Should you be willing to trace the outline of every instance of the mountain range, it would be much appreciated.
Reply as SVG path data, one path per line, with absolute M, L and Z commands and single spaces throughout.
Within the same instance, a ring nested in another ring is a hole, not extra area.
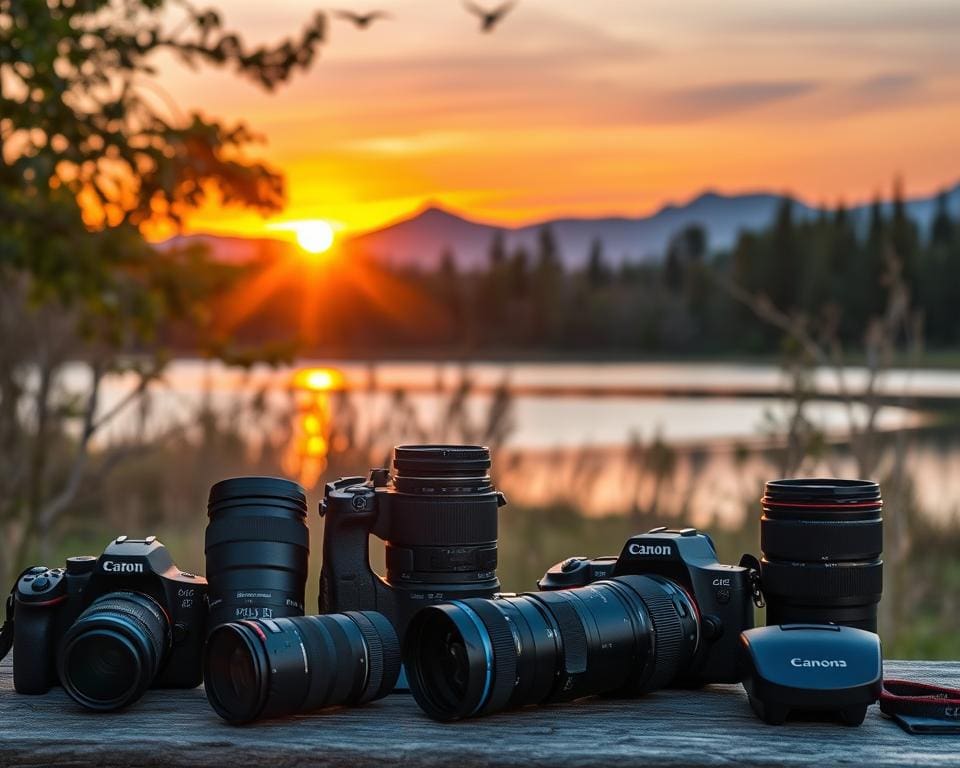
M 667 205 L 648 217 L 557 218 L 517 227 L 505 227 L 472 219 L 433 204 L 385 226 L 347 238 L 342 245 L 349 252 L 360 253 L 395 266 L 435 268 L 447 251 L 460 269 L 472 269 L 485 263 L 494 238 L 501 233 L 508 254 L 521 246 L 535 255 L 542 227 L 551 227 L 561 259 L 567 267 L 580 267 L 586 262 L 593 241 L 600 240 L 608 264 L 661 259 L 672 236 L 688 225 L 701 225 L 706 231 L 711 252 L 730 248 L 741 231 L 763 229 L 772 222 L 783 196 L 769 193 L 726 195 L 708 190 L 682 205 Z M 245 261 L 289 245 L 271 239 L 188 235 L 168 242 L 202 241 L 210 247 L 214 257 L 229 261 Z M 936 196 L 914 198 L 906 201 L 907 211 L 923 232 L 928 231 L 936 211 Z M 869 219 L 869 203 L 849 209 L 856 227 L 865 227 Z M 950 214 L 960 218 L 960 182 L 947 192 Z M 822 209 L 795 200 L 796 218 L 817 216 Z

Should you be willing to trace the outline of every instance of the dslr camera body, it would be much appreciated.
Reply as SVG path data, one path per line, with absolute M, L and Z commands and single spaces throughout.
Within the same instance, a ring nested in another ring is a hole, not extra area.
M 14 594 L 14 685 L 19 694 L 43 694 L 59 682 L 76 700 L 92 709 L 113 709 L 135 700 L 147 688 L 193 688 L 202 681 L 202 654 L 207 606 L 207 580 L 176 568 L 166 547 L 153 536 L 141 540 L 121 536 L 110 543 L 99 557 L 70 557 L 61 569 L 38 566 L 28 569 L 17 582 Z
M 711 537 L 694 528 L 672 529 L 659 527 L 628 539 L 618 557 L 585 558 L 571 557 L 551 567 L 537 585 L 541 591 L 550 591 L 585 586 L 596 581 L 627 575 L 641 575 L 668 581 L 685 593 L 689 600 L 673 600 L 681 616 L 692 606 L 699 631 L 692 663 L 676 681 L 681 685 L 695 687 L 712 683 L 736 683 L 740 681 L 738 658 L 740 632 L 754 627 L 754 604 L 760 597 L 755 569 L 719 563 Z
M 498 511 L 507 501 L 493 486 L 489 473 L 491 462 L 488 447 L 461 445 L 408 445 L 395 447 L 392 477 L 387 469 L 372 469 L 368 478 L 350 476 L 327 484 L 319 513 L 324 519 L 319 608 L 321 614 L 351 611 L 376 611 L 385 614 L 402 637 L 411 616 L 425 605 L 476 597 L 492 598 L 500 586 L 496 576 Z M 381 578 L 369 564 L 369 537 L 373 534 L 386 544 L 386 576 Z

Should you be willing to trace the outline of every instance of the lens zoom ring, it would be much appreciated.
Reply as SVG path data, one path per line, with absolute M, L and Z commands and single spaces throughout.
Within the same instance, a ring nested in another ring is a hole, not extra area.
M 882 593 L 882 561 L 844 565 L 829 565 L 772 561 L 764 559 L 761 563 L 761 579 L 765 590 L 774 595 L 783 595 L 795 598 L 836 598 L 874 595 Z
M 361 704 L 381 698 L 393 689 L 400 671 L 400 645 L 396 632 L 388 620 L 379 612 L 344 612 L 358 627 L 367 647 L 368 667 L 368 679 L 367 684 L 357 703 Z
M 657 582 L 647 579 L 631 579 L 629 585 L 639 594 L 649 613 L 654 627 L 654 638 L 653 649 L 654 655 L 653 674 L 643 687 L 647 690 L 655 690 L 669 686 L 677 676 L 679 669 L 682 635 L 681 621 L 671 597 L 663 592 L 663 588 Z
M 232 542 L 249 541 L 263 541 L 290 544 L 309 549 L 309 531 L 302 519 L 296 519 L 262 516 L 223 516 L 211 521 L 206 529 L 205 544 L 205 552 L 218 545 Z
M 474 610 L 487 630 L 493 652 L 493 681 L 488 699 L 480 713 L 499 711 L 506 706 L 515 686 L 517 675 L 517 649 L 506 617 L 493 602 L 481 597 L 463 600 L 463 604 Z
M 588 643 L 586 633 L 581 618 L 576 610 L 563 593 L 558 591 L 538 593 L 530 595 L 547 606 L 557 623 L 559 628 L 563 651 L 564 671 L 568 674 L 579 674 L 587 671 L 588 651 Z
M 160 663 L 168 637 L 168 622 L 162 610 L 149 598 L 123 593 L 113 593 L 94 602 L 80 618 L 97 616 L 107 613 L 120 614 L 134 621 L 146 636 L 154 649 L 156 663 Z
M 780 520 L 763 517 L 761 521 L 761 549 L 764 554 L 776 559 L 809 561 L 866 559 L 879 556 L 883 547 L 883 527 L 881 519 L 864 521 L 808 521 Z
M 408 543 L 424 546 L 434 545 L 477 544 L 497 541 L 497 497 L 490 493 L 476 498 L 466 497 L 431 499 L 420 496 L 408 498 L 398 494 L 391 499 L 395 531 L 391 531 L 391 540 L 399 544 Z

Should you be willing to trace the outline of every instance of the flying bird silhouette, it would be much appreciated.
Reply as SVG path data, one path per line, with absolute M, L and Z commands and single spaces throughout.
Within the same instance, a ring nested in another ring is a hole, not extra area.
M 493 9 L 488 10 L 481 7 L 475 3 L 468 0 L 464 0 L 464 5 L 468 11 L 480 18 L 481 22 L 481 31 L 487 33 L 492 32 L 493 30 L 503 18 L 516 4 L 516 0 L 510 0 Z
M 390 14 L 383 11 L 373 11 L 363 14 L 345 10 L 335 11 L 335 15 L 339 18 L 351 21 L 358 29 L 365 29 L 369 27 L 374 20 L 381 19 L 385 19 L 390 18 Z

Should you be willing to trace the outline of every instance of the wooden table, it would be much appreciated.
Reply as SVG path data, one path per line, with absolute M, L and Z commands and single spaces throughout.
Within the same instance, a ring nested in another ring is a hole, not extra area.
M 19 696 L 13 690 L 10 658 L 0 664 L 0 766 L 220 766 L 286 768 L 311 765 L 374 766 L 508 766 L 562 768 L 591 765 L 622 766 L 814 765 L 820 768 L 840 763 L 879 766 L 960 766 L 960 736 L 910 736 L 871 708 L 862 727 L 850 728 L 831 723 L 791 722 L 783 726 L 767 726 L 754 717 L 740 686 L 715 686 L 699 691 L 662 691 L 632 702 L 595 700 L 510 713 L 449 725 L 435 723 L 422 714 L 408 695 L 397 694 L 363 708 L 334 710 L 239 728 L 226 725 L 207 707 L 202 688 L 189 691 L 150 691 L 134 708 L 108 715 L 87 712 L 74 705 L 59 688 L 42 697 Z M 886 666 L 887 675 L 960 685 L 960 662 L 890 662 Z

